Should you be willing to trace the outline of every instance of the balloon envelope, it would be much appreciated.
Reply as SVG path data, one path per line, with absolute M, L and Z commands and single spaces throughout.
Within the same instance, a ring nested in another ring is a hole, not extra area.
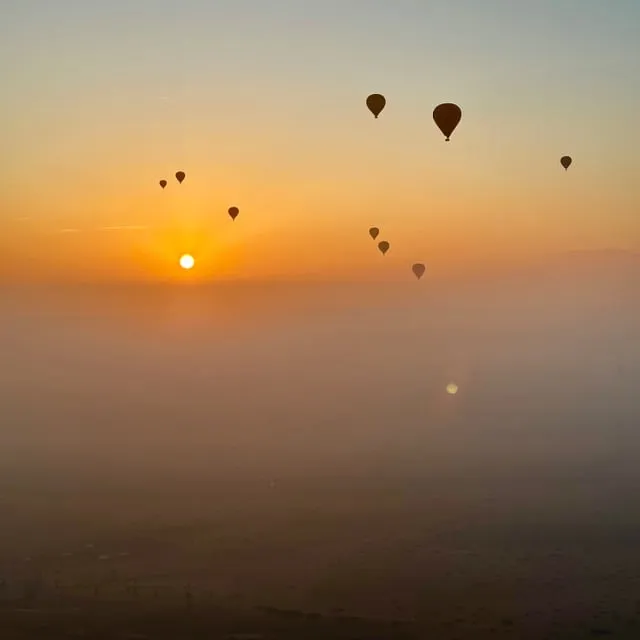
M 378 243 L 378 247 L 382 254 L 384 255 L 389 250 L 390 246 L 388 242 L 386 241 L 382 241 Z
M 426 268 L 424 264 L 420 263 L 416 263 L 412 265 L 412 270 L 416 277 L 419 279 L 423 276 L 426 270 Z
M 233 221 L 237 217 L 239 213 L 239 209 L 238 208 L 234 206 L 229 208 L 228 211 L 229 214 Z
M 176 180 L 180 183 L 182 183 L 186 176 L 186 175 L 183 171 L 179 171 L 175 173 Z
M 433 112 L 433 118 L 436 124 L 445 137 L 446 141 L 449 141 L 450 137 L 462 118 L 462 111 L 458 105 L 451 103 L 444 103 L 437 106 Z
M 379 234 L 379 229 L 376 227 L 371 227 L 369 230 L 369 234 L 371 237 L 371 238 L 375 240 Z
M 366 104 L 368 108 L 376 119 L 380 115 L 386 104 L 386 100 L 384 96 L 380 94 L 370 94 L 366 100 Z
M 163 179 L 159 181 L 159 184 L 163 190 L 167 185 L 167 181 Z
M 563 156 L 560 161 L 562 166 L 567 170 L 572 163 L 572 158 L 569 156 Z

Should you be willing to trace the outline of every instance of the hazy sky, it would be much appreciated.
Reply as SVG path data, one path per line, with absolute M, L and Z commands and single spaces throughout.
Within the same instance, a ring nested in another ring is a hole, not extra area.
M 188 277 L 349 276 L 407 278 L 412 261 L 425 261 L 433 272 L 452 270 L 488 260 L 530 256 L 556 250 L 605 247 L 640 248 L 639 142 L 640 84 L 640 4 L 635 0 L 431 0 L 252 0 L 15 0 L 5 3 L 0 30 L 0 73 L 3 89 L 0 107 L 0 245 L 4 278 L 32 277 L 146 279 L 180 276 L 176 264 L 180 253 L 193 252 L 198 266 Z M 430 117 L 435 104 L 451 101 L 462 105 L 463 121 L 447 144 Z M 378 225 L 392 248 L 383 261 L 366 233 L 369 226 Z M 384 93 L 389 103 L 378 121 L 364 107 L 367 94 Z M 563 154 L 573 155 L 574 165 L 566 173 L 558 163 Z M 233 224 L 225 212 L 231 204 L 240 207 L 240 216 Z M 182 168 L 188 178 L 180 188 L 171 176 Z M 157 186 L 160 178 L 170 179 L 165 192 Z

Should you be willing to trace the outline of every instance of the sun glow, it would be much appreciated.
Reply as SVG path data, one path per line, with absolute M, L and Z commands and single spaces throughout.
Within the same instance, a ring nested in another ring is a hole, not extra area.
M 185 254 L 180 257 L 179 263 L 182 269 L 189 270 L 193 268 L 195 264 L 194 258 L 190 254 Z

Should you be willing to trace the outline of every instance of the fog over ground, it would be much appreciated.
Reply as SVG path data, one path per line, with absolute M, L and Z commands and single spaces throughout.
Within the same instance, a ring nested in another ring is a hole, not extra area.
M 63 552 L 75 549 L 73 573 L 85 571 L 80 560 L 89 539 L 105 553 L 128 552 L 120 570 L 143 577 L 162 572 L 171 579 L 215 584 L 220 594 L 241 593 L 250 600 L 312 607 L 351 606 L 363 611 L 392 605 L 413 616 L 430 599 L 477 589 L 478 579 L 510 600 L 551 597 L 550 575 L 566 583 L 563 594 L 585 592 L 586 602 L 633 597 L 638 590 L 640 516 L 634 508 L 640 476 L 640 271 L 637 258 L 623 253 L 563 256 L 543 268 L 463 280 L 425 279 L 401 284 L 220 285 L 205 287 L 104 287 L 6 289 L 0 307 L 0 440 L 0 557 L 8 573 L 23 571 L 24 555 L 51 568 Z M 456 396 L 445 393 L 449 381 L 459 385 Z

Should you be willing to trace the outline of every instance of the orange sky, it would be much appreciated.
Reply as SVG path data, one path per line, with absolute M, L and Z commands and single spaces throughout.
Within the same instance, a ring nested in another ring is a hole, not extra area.
M 546 3 L 530 4 L 521 13 L 504 16 L 501 30 L 489 13 L 462 15 L 437 2 L 437 12 L 456 23 L 448 42 L 440 25 L 428 20 L 419 34 L 412 25 L 425 17 L 415 3 L 401 1 L 392 17 L 379 7 L 369 12 L 370 30 L 363 31 L 354 12 L 338 23 L 320 7 L 305 19 L 283 6 L 269 11 L 256 4 L 249 19 L 231 4 L 218 11 L 196 1 L 171 25 L 160 15 L 119 14 L 125 7 L 114 4 L 111 23 L 97 10 L 66 2 L 48 26 L 24 5 L 2 27 L 2 52 L 29 62 L 8 74 L 9 99 L 0 107 L 3 147 L 0 218 L 1 273 L 5 280 L 133 280 L 259 278 L 404 278 L 412 262 L 426 262 L 430 273 L 454 271 L 489 262 L 535 259 L 550 251 L 610 247 L 640 249 L 638 130 L 630 126 L 640 106 L 632 55 L 639 47 L 623 11 L 603 15 L 595 2 L 580 3 L 580 21 Z M 434 105 L 447 101 L 458 102 L 464 118 L 448 144 L 430 119 Z M 365 97 L 371 92 L 384 92 L 389 103 L 378 121 L 365 109 Z M 383 259 L 366 232 L 375 224 L 392 246 Z M 198 25 L 224 17 L 233 27 L 209 34 Z M 183 275 L 176 264 L 185 251 L 196 257 L 196 269 Z M 574 164 L 566 173 L 558 163 L 564 153 L 574 156 Z M 241 215 L 232 223 L 225 211 L 236 204 Z M 180 168 L 188 174 L 182 186 L 172 176 Z M 135 39 L 136 21 L 144 18 L 145 30 Z M 114 48 L 116 27 L 122 35 L 120 49 Z M 170 180 L 164 192 L 157 186 L 160 177 Z M 265 19 L 273 28 L 260 30 Z

